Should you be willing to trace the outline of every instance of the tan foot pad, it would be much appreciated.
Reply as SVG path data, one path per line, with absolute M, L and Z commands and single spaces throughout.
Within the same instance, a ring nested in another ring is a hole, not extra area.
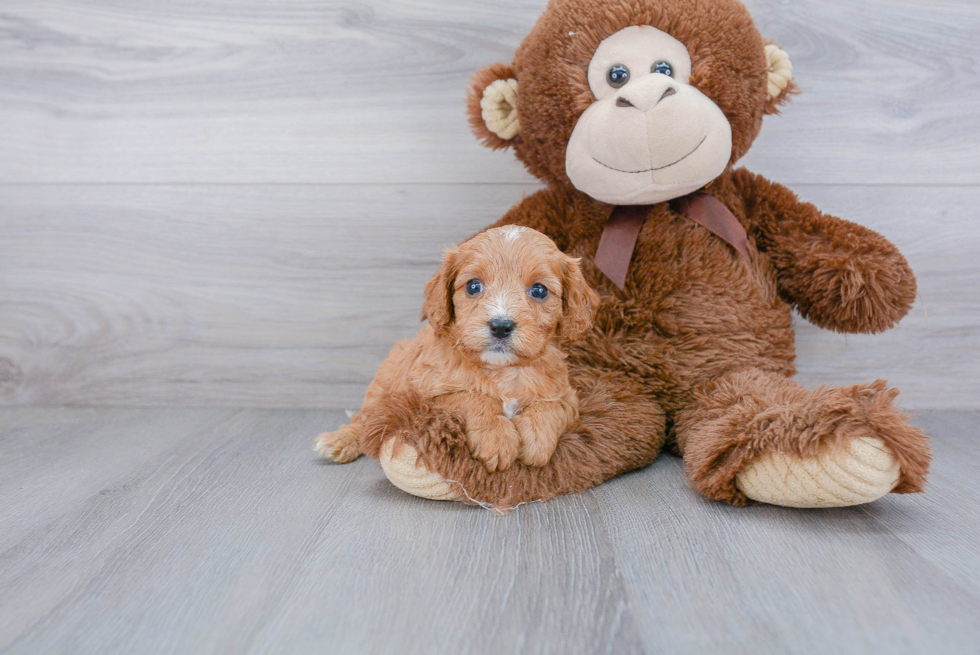
M 400 489 L 410 494 L 427 499 L 455 501 L 460 499 L 453 491 L 450 484 L 440 475 L 429 472 L 423 465 L 416 465 L 417 451 L 408 445 L 403 445 L 396 458 L 392 456 L 393 441 L 389 440 L 383 444 L 379 457 L 382 468 L 391 483 Z
M 803 458 L 783 453 L 769 453 L 759 456 L 740 472 L 736 479 L 737 486 L 746 496 L 755 501 L 788 507 L 809 508 L 843 507 L 871 502 L 890 492 L 898 482 L 900 471 L 899 462 L 880 439 L 866 437 L 852 439 L 849 449 L 835 453 L 829 449 L 813 457 Z

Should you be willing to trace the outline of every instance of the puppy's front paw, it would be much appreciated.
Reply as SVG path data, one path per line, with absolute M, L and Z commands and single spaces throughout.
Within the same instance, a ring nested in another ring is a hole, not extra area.
M 555 448 L 551 446 L 538 441 L 523 442 L 519 455 L 519 459 L 524 463 L 530 466 L 541 467 L 546 466 L 554 453 Z
M 543 416 L 534 417 L 531 412 L 514 417 L 513 422 L 519 434 L 520 440 L 519 459 L 524 463 L 531 466 L 542 467 L 548 463 L 555 451 L 563 426 L 559 420 L 542 420 Z
M 347 463 L 355 460 L 361 455 L 360 446 L 360 430 L 350 425 L 344 425 L 338 431 L 321 434 L 315 439 L 314 449 L 326 458 L 338 463 Z
M 503 416 L 494 422 L 485 426 L 467 426 L 467 438 L 472 454 L 483 463 L 489 472 L 502 471 L 508 469 L 517 458 L 520 446 L 520 438 L 512 423 Z

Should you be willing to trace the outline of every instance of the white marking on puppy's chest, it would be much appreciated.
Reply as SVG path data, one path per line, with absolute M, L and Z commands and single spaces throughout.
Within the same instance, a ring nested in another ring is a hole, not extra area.
M 504 398 L 503 409 L 505 418 L 512 419 L 521 411 L 520 401 L 515 398 Z

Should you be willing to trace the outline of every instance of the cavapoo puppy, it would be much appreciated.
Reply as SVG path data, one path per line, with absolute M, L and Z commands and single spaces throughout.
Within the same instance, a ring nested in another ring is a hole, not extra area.
M 584 279 L 577 260 L 562 253 L 548 237 L 530 228 L 506 226 L 485 231 L 446 253 L 442 267 L 426 286 L 422 318 L 429 321 L 413 339 L 397 342 L 367 390 L 363 408 L 336 432 L 321 434 L 315 442 L 316 451 L 338 462 L 350 462 L 361 454 L 360 440 L 385 391 L 398 391 L 413 387 L 422 397 L 449 410 L 464 422 L 469 449 L 491 471 L 508 469 L 516 459 L 533 466 L 544 466 L 552 456 L 560 436 L 578 420 L 578 397 L 570 386 L 564 354 L 558 345 L 576 340 L 588 331 L 599 299 Z

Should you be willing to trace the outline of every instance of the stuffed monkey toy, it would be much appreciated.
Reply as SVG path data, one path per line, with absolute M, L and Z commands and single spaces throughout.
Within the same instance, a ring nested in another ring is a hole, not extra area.
M 617 475 L 650 464 L 665 449 L 683 457 L 685 474 L 693 488 L 708 498 L 742 506 L 752 501 L 797 507 L 844 506 L 870 502 L 888 493 L 921 492 L 930 461 L 928 439 L 893 405 L 897 393 L 883 382 L 808 390 L 796 384 L 791 308 L 819 327 L 847 333 L 877 333 L 894 325 L 908 312 L 917 292 L 911 268 L 893 244 L 869 229 L 821 212 L 784 187 L 736 166 L 759 134 L 765 115 L 775 114 L 795 90 L 789 56 L 761 36 L 745 7 L 734 0 L 553 0 L 508 65 L 493 65 L 476 74 L 467 106 L 472 128 L 484 145 L 512 152 L 547 187 L 517 203 L 496 225 L 518 224 L 549 235 L 566 254 L 580 258 L 586 279 L 602 298 L 592 331 L 569 348 L 568 367 L 580 400 L 580 422 L 563 435 L 546 466 L 517 465 L 493 474 L 470 454 L 459 418 L 433 407 L 411 393 L 391 393 L 383 404 L 387 411 L 367 428 L 363 451 L 379 458 L 391 482 L 418 496 L 476 503 L 503 511 L 519 504 L 584 490 Z

